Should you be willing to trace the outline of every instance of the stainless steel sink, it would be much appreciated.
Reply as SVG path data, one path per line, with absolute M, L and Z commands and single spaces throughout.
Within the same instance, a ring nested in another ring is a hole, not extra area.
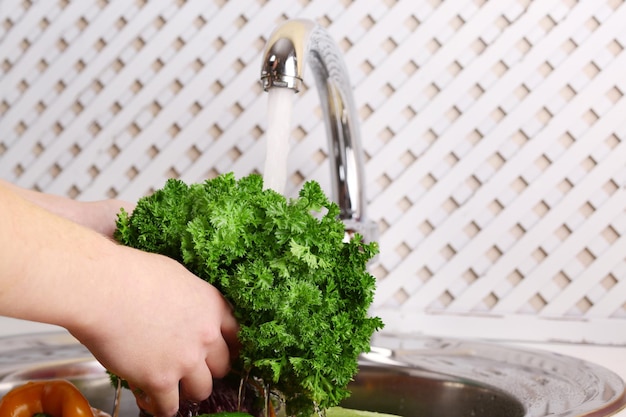
M 347 407 L 394 414 L 407 417 L 438 416 L 520 417 L 525 416 L 607 416 L 626 405 L 625 385 L 619 377 L 605 368 L 566 356 L 536 351 L 514 349 L 500 345 L 461 340 L 398 337 L 386 335 L 377 337 L 372 352 L 362 357 L 359 374 L 351 385 L 352 395 L 343 405 Z M 108 411 L 112 410 L 114 394 L 105 371 L 84 347 L 66 333 L 50 333 L 0 338 L 0 396 L 24 381 L 51 378 L 65 378 L 77 385 L 95 407 Z M 121 417 L 136 417 L 139 413 L 132 396 L 127 392 L 123 394 Z
M 341 405 L 350 408 L 363 409 L 404 416 L 472 416 L 495 417 L 520 417 L 525 415 L 524 405 L 512 396 L 498 389 L 461 378 L 412 369 L 381 366 L 365 362 L 351 387 L 352 396 Z

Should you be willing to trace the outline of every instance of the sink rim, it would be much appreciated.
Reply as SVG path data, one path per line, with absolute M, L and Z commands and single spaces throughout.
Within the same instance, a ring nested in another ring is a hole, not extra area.
M 526 409 L 525 417 L 557 416 L 562 417 L 592 417 L 609 416 L 626 407 L 626 382 L 612 370 L 591 362 L 558 353 L 537 349 L 516 347 L 500 342 L 461 339 L 381 332 L 375 335 L 372 341 L 372 352 L 363 356 L 371 361 L 378 361 L 398 366 L 407 366 L 426 371 L 468 380 L 508 393 L 521 402 Z M 577 396 L 555 399 L 548 396 L 550 385 L 559 385 L 559 389 L 567 388 L 585 395 L 584 401 L 576 402 Z M 591 394 L 584 389 L 595 389 Z
M 375 334 L 372 343 L 372 351 L 361 356 L 360 360 L 362 364 L 420 372 L 445 379 L 477 384 L 511 396 L 521 402 L 528 417 L 555 415 L 562 417 L 594 417 L 610 415 L 626 406 L 626 386 L 623 380 L 611 370 L 590 362 L 568 356 L 546 351 L 512 347 L 498 343 L 461 339 L 383 333 Z M 95 360 L 90 352 L 67 332 L 47 332 L 12 336 L 0 337 L 0 392 L 7 392 L 7 387 L 16 385 L 16 381 L 32 379 L 33 373 L 51 366 L 73 363 L 79 363 L 89 372 Z M 570 396 L 557 398 L 548 395 L 550 388 L 556 388 L 559 394 L 568 389 Z

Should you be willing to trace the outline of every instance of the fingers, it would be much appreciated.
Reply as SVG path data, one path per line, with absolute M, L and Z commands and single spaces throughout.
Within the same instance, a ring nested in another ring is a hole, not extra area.
M 132 393 L 135 397 L 137 406 L 142 410 L 144 410 L 152 414 L 153 412 L 152 408 L 151 400 L 144 391 L 137 388 L 131 388 Z
M 156 417 L 171 417 L 177 414 L 179 407 L 179 397 L 178 386 L 176 385 L 174 389 L 161 392 L 156 391 L 151 393 L 145 392 L 139 389 L 133 389 L 132 391 L 135 396 L 138 407 Z
M 200 366 L 181 379 L 180 390 L 181 397 L 193 401 L 200 401 L 204 400 L 210 396 L 213 388 L 213 377 L 210 370 L 205 366 Z
M 233 314 L 231 307 L 223 297 L 214 287 L 202 282 L 203 288 L 202 294 L 207 287 L 212 301 L 209 311 L 203 317 L 209 316 L 211 320 L 190 320 L 196 336 L 195 340 L 190 340 L 188 348 L 180 351 L 180 356 L 172 359 L 174 368 L 170 368 L 171 373 L 167 379 L 156 383 L 151 377 L 143 380 L 144 385 L 140 385 L 146 392 L 134 392 L 138 406 L 157 417 L 170 417 L 176 414 L 179 406 L 180 398 L 193 401 L 203 401 L 211 395 L 213 388 L 213 379 L 225 377 L 230 370 L 231 360 L 238 354 L 239 344 L 237 337 L 239 326 Z
M 213 387 L 213 376 L 208 365 L 199 366 L 190 372 L 181 379 L 179 384 L 174 384 L 172 389 L 161 391 L 157 390 L 146 392 L 139 389 L 133 389 L 137 404 L 140 408 L 148 412 L 155 417 L 170 417 L 176 415 L 179 408 L 180 398 L 193 401 L 201 401 L 206 399 L 211 395 Z M 229 371 L 220 368 L 217 372 L 223 376 Z
M 230 371 L 230 351 L 229 346 L 223 338 L 213 343 L 205 359 L 205 363 L 213 377 L 218 378 L 224 377 Z
M 221 333 L 223 338 L 227 345 L 230 355 L 230 359 L 237 357 L 240 349 L 240 344 L 237 336 L 239 329 L 239 325 L 234 317 L 230 311 L 229 314 L 226 314 L 222 321 L 221 328 Z
M 222 378 L 229 372 L 230 368 L 229 356 L 230 352 L 229 346 L 223 338 L 215 341 L 211 346 L 204 363 L 200 363 L 185 374 L 180 380 L 179 384 L 174 383 L 172 388 L 155 389 L 143 391 L 139 389 L 132 389 L 138 406 L 156 417 L 170 417 L 176 414 L 179 406 L 179 397 L 193 401 L 203 401 L 211 395 L 213 387 L 213 378 Z
M 237 337 L 239 326 L 232 313 L 232 309 L 227 306 L 227 311 L 223 314 L 220 326 L 221 335 L 222 336 L 212 341 L 206 354 L 205 363 L 194 368 L 186 375 L 181 380 L 181 397 L 194 401 L 201 401 L 209 397 L 212 391 L 213 385 L 213 378 L 221 378 L 227 375 L 230 370 L 230 359 L 236 356 L 239 345 Z

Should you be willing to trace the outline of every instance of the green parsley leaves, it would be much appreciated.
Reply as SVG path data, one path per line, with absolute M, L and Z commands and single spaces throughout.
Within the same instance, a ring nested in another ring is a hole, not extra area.
M 132 214 L 122 212 L 118 217 L 116 239 L 125 245 L 166 255 L 178 260 L 199 277 L 216 286 L 233 305 L 240 327 L 239 338 L 242 346 L 239 358 L 233 369 L 269 385 L 284 397 L 289 415 L 310 416 L 316 406 L 323 409 L 336 405 L 350 393 L 345 388 L 357 371 L 358 354 L 369 351 L 371 334 L 382 326 L 381 319 L 367 316 L 375 288 L 375 279 L 366 270 L 367 263 L 377 252 L 377 243 L 363 243 L 360 236 L 344 243 L 344 225 L 337 217 L 340 209 L 324 195 L 318 183 L 312 181 L 305 184 L 296 199 L 288 199 L 271 190 L 263 190 L 262 177 L 253 174 L 238 180 L 230 172 L 203 183 L 188 185 L 178 180 L 168 180 L 163 188 L 140 200 Z

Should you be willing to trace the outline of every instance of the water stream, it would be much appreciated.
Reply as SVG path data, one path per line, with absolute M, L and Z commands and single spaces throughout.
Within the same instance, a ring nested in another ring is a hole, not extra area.
M 286 182 L 287 170 L 287 158 L 289 150 L 289 141 L 291 125 L 291 116 L 295 92 L 287 88 L 271 88 L 268 92 L 268 122 L 266 134 L 267 139 L 266 154 L 263 176 L 264 184 L 264 189 L 272 189 L 280 194 L 284 194 Z

